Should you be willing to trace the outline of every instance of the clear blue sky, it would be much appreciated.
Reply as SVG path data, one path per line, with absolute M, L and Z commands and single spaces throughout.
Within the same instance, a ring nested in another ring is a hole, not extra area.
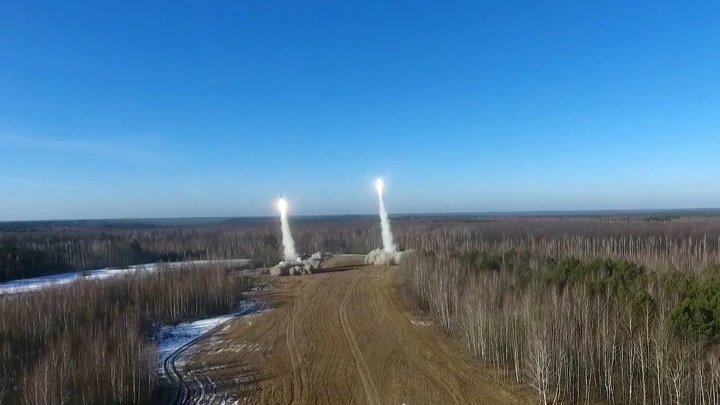
M 372 185 L 376 173 L 386 177 L 388 207 L 391 212 L 440 212 L 703 207 L 720 207 L 720 4 L 716 1 L 495 1 L 491 2 L 365 1 L 232 1 L 4 2 L 0 16 L 0 220 L 70 218 L 273 215 L 272 201 L 280 192 L 289 197 L 292 211 L 302 214 L 373 213 L 377 207 Z

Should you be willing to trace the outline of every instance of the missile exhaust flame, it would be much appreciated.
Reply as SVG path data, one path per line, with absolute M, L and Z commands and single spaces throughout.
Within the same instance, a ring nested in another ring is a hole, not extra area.
M 399 264 L 403 257 L 405 252 L 396 250 L 398 249 L 394 242 L 389 219 L 385 206 L 384 197 L 384 183 L 378 175 L 375 182 L 375 187 L 378 194 L 379 210 L 383 248 L 373 250 L 366 255 L 365 260 L 366 264 L 386 266 Z
M 375 185 L 378 194 L 382 195 L 384 186 L 382 179 L 379 177 L 377 177 Z
M 287 202 L 281 195 L 277 205 L 280 213 L 282 237 L 283 251 L 284 260 L 288 262 L 292 261 L 296 261 L 299 257 L 295 250 L 294 241 L 292 237 L 287 214 L 288 208 Z
M 379 212 L 381 223 L 381 229 L 383 246 L 383 250 L 388 253 L 395 253 L 397 249 L 394 243 L 393 236 L 391 229 L 389 217 L 386 210 L 383 196 L 384 186 L 382 179 L 379 176 L 376 180 L 376 188 L 378 193 L 379 207 Z

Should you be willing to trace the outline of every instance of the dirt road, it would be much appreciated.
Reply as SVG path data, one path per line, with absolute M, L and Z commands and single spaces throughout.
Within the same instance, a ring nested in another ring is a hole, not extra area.
M 526 404 L 532 401 L 522 397 L 507 385 L 490 377 L 488 371 L 467 357 L 462 347 L 432 326 L 417 325 L 411 322 L 411 316 L 400 304 L 393 288 L 396 268 L 367 266 L 361 268 L 303 276 L 272 279 L 267 298 L 275 308 L 257 316 L 240 319 L 224 330 L 217 333 L 209 344 L 201 348 L 189 365 L 195 375 L 213 380 L 217 390 L 226 398 L 241 399 L 240 403 L 263 404 L 408 404 Z

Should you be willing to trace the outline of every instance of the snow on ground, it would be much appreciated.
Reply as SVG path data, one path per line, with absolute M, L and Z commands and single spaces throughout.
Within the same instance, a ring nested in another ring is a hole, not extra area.
M 220 316 L 202 319 L 192 322 L 175 325 L 162 326 L 158 331 L 156 335 L 156 339 L 158 346 L 158 367 L 162 368 L 165 360 L 173 353 L 186 344 L 215 328 L 231 320 L 239 313 L 248 314 L 258 305 L 254 301 L 245 299 L 241 301 L 235 311 L 229 314 Z
M 47 276 L 10 281 L 5 283 L 0 283 L 0 295 L 7 294 L 31 292 L 70 283 L 79 279 L 102 279 L 135 272 L 149 271 L 153 271 L 157 269 L 158 263 L 150 263 L 123 267 L 98 269 L 84 272 L 71 272 L 58 274 Z M 162 265 L 171 268 L 178 268 L 186 266 L 222 265 L 231 266 L 241 266 L 250 264 L 252 260 L 246 259 L 230 259 L 226 260 L 202 260 L 194 261 L 162 263 Z
M 232 319 L 233 314 L 203 319 L 188 323 L 184 323 L 171 326 L 165 326 L 161 327 L 157 334 L 158 350 L 158 367 L 162 367 L 165 360 L 173 353 L 186 344 L 211 330 L 216 327 Z
M 430 326 L 434 323 L 432 319 L 426 316 L 414 316 L 410 321 L 413 325 L 424 326 Z

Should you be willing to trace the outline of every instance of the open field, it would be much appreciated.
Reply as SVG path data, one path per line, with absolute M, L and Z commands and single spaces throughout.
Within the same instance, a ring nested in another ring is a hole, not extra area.
M 491 377 L 491 373 L 469 357 L 461 346 L 434 327 L 415 320 L 400 302 L 394 288 L 396 268 L 356 265 L 346 258 L 336 258 L 328 272 L 308 276 L 276 278 L 271 280 L 266 297 L 274 308 L 259 315 L 240 319 L 212 336 L 206 345 L 197 348 L 186 369 L 198 380 L 211 380 L 224 397 L 245 398 L 241 403 L 264 404 L 497 404 L 525 404 L 532 401 L 516 388 Z

